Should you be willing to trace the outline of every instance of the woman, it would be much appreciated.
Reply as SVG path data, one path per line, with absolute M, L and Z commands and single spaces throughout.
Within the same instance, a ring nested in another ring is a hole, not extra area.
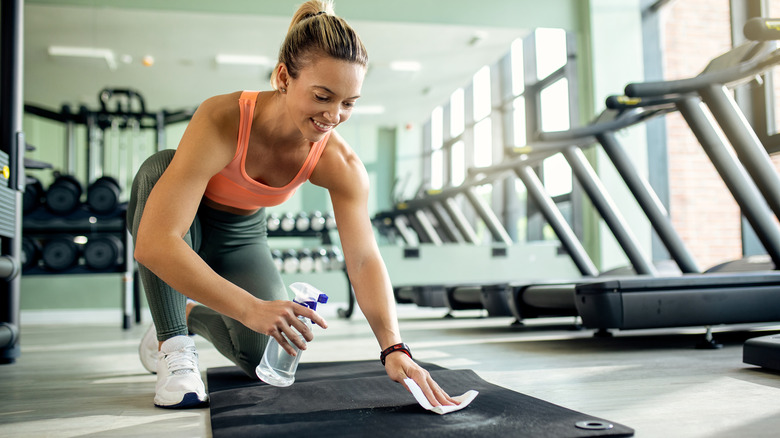
M 187 333 L 200 334 L 252 377 L 270 336 L 292 354 L 293 350 L 283 334 L 305 350 L 295 331 L 311 342 L 312 332 L 296 318 L 301 315 L 326 328 L 326 322 L 309 308 L 292 303 L 271 258 L 266 238 L 265 207 L 281 204 L 307 179 L 329 191 L 348 271 L 359 304 L 379 343 L 387 374 L 398 383 L 412 377 L 435 407 L 455 403 L 412 358 L 399 333 L 389 278 L 377 247 L 367 211 L 368 180 L 364 165 L 334 129 L 347 120 L 360 94 L 368 57 L 356 32 L 342 19 L 333 15 L 331 1 L 311 1 L 303 4 L 295 14 L 270 81 L 275 91 L 235 93 L 212 97 L 198 107 L 176 151 L 163 151 L 147 159 L 134 180 L 127 219 L 135 241 L 135 252 L 154 323 L 141 345 L 142 363 L 158 375 L 155 404 L 161 407 L 178 408 L 202 405 L 207 399 L 198 368 L 195 347 Z

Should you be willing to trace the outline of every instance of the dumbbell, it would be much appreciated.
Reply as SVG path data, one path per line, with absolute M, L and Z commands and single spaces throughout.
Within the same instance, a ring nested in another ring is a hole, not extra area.
M 80 255 L 81 247 L 74 242 L 73 236 L 66 236 L 53 237 L 46 241 L 43 246 L 42 253 L 42 259 L 45 268 L 54 271 L 64 271 L 77 265 Z
M 41 256 L 42 248 L 39 241 L 30 237 L 25 236 L 22 240 L 22 271 L 27 270 L 38 266 Z
M 28 175 L 27 174 L 25 184 L 25 191 L 23 197 L 23 214 L 25 215 L 30 213 L 43 204 L 44 198 L 44 189 L 42 183 L 35 177 Z
M 329 269 L 329 261 L 326 248 L 319 248 L 315 250 L 313 255 L 314 263 L 314 272 L 323 272 Z
M 278 271 L 281 272 L 283 268 L 283 258 L 282 251 L 278 249 L 274 249 L 271 251 L 271 255 L 274 263 Z
M 290 249 L 283 253 L 283 259 L 282 272 L 287 273 L 294 273 L 298 272 L 300 262 L 297 255 L 297 251 Z
M 84 246 L 84 260 L 87 267 L 94 270 L 104 270 L 110 268 L 116 267 L 124 262 L 124 244 L 120 238 L 110 234 L 96 234 L 89 237 L 87 242 Z
M 330 230 L 336 229 L 337 228 L 337 224 L 336 223 L 335 218 L 332 213 L 328 212 L 327 212 L 323 215 L 325 219 L 325 229 Z
M 267 230 L 271 232 L 274 232 L 278 230 L 280 226 L 280 220 L 279 216 L 275 213 L 270 213 L 267 217 Z
M 310 228 L 310 220 L 308 215 L 304 212 L 300 212 L 296 219 L 295 225 L 295 229 L 300 232 L 304 232 Z
M 315 211 L 311 213 L 309 220 L 310 220 L 310 228 L 314 231 L 318 232 L 323 230 L 325 227 L 325 219 L 320 211 Z
M 312 256 L 312 250 L 305 248 L 298 251 L 299 268 L 299 272 L 304 273 L 311 273 L 314 269 L 314 260 Z
M 73 176 L 67 175 L 59 175 L 49 187 L 45 195 L 46 207 L 53 213 L 57 215 L 66 215 L 72 212 L 79 206 L 81 196 L 83 192 L 82 186 Z
M 114 212 L 118 205 L 121 192 L 121 189 L 118 181 L 112 177 L 108 176 L 104 176 L 94 181 L 87 189 L 87 204 L 92 211 L 98 214 L 106 214 Z
M 329 270 L 340 270 L 344 268 L 344 260 L 343 255 L 339 247 L 335 246 L 331 246 L 327 251 L 329 262 Z
M 292 213 L 288 213 L 290 212 L 284 214 L 282 218 L 281 217 L 280 227 L 282 231 L 288 232 L 292 231 L 295 227 L 295 222 L 296 222 L 295 218 Z

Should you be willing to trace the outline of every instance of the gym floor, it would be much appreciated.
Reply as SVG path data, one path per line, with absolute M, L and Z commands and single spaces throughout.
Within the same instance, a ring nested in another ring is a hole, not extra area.
M 775 437 L 780 427 L 780 375 L 741 363 L 742 344 L 747 338 L 780 330 L 780 326 L 718 328 L 714 334 L 724 347 L 713 351 L 693 348 L 703 337 L 701 329 L 688 329 L 621 332 L 610 338 L 595 338 L 591 330 L 572 330 L 573 318 L 529 320 L 524 327 L 511 327 L 512 318 L 484 318 L 479 311 L 457 312 L 454 318 L 443 318 L 447 311 L 403 305 L 398 310 L 404 340 L 412 346 L 416 358 L 450 368 L 471 368 L 487 381 L 566 407 L 633 427 L 637 437 Z M 14 364 L 0 366 L 0 429 L 3 437 L 134 437 L 139 436 L 210 437 L 209 409 L 177 411 L 155 408 L 152 403 L 155 377 L 145 372 L 137 357 L 137 343 L 146 329 L 145 323 L 124 332 L 117 324 L 72 323 L 51 325 L 28 324 L 22 326 L 22 355 Z M 355 360 L 377 359 L 378 347 L 363 316 L 356 313 L 350 321 L 335 317 L 336 305 L 329 305 L 320 310 L 331 326 L 328 330 L 315 329 L 316 339 L 304 354 L 303 361 Z M 203 339 L 196 337 L 204 379 L 206 368 L 231 365 Z

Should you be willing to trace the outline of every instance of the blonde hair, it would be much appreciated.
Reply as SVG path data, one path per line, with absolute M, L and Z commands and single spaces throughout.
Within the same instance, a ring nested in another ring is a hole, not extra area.
M 293 78 L 297 78 L 300 71 L 317 56 L 329 56 L 336 59 L 367 66 L 368 60 L 368 54 L 362 42 L 356 32 L 341 18 L 334 15 L 333 0 L 310 0 L 300 6 L 294 15 L 286 37 L 280 48 L 278 61 L 271 76 L 271 84 L 274 89 L 278 88 L 276 77 L 281 65 L 285 65 L 289 75 Z

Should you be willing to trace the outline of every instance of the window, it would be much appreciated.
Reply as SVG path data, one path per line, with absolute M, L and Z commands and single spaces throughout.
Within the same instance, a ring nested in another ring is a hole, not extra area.
M 433 110 L 431 118 L 431 158 L 430 162 L 431 168 L 430 179 L 430 187 L 434 189 L 440 189 L 443 185 L 443 153 L 442 149 L 443 141 L 443 111 L 442 107 L 438 107 Z
M 515 96 L 519 95 L 524 92 L 525 82 L 525 78 L 523 54 L 523 39 L 516 39 L 512 44 L 510 49 L 512 86 L 512 95 Z
M 521 146 L 526 145 L 527 141 L 526 124 L 525 101 L 525 97 L 519 96 L 513 102 L 513 144 L 510 146 Z
M 488 66 L 484 66 L 474 75 L 473 82 L 474 110 L 474 120 L 479 121 L 490 115 L 491 111 L 491 94 L 490 69 Z
M 431 155 L 431 180 L 430 185 L 432 189 L 441 189 L 443 186 L 443 149 L 439 149 L 433 151 Z
M 464 90 L 460 87 L 451 95 L 450 102 L 450 136 L 453 138 L 463 134 L 465 127 L 465 111 Z
M 435 189 L 447 184 L 454 186 L 462 185 L 469 174 L 469 167 L 479 168 L 490 167 L 503 159 L 496 136 L 507 140 L 503 147 L 523 146 L 534 140 L 539 131 L 556 131 L 569 129 L 573 118 L 571 104 L 573 91 L 569 79 L 575 70 L 569 56 L 567 34 L 562 29 L 537 29 L 526 37 L 513 41 L 504 57 L 492 64 L 484 66 L 473 75 L 471 82 L 452 92 L 445 106 L 436 108 L 431 115 L 430 150 L 425 158 L 430 167 L 429 186 Z M 504 221 L 508 232 L 519 241 L 554 238 L 544 220 L 539 218 L 539 211 L 528 198 L 526 189 L 518 178 L 512 184 L 484 184 L 475 188 L 478 195 L 487 202 Z M 559 153 L 534 164 L 548 193 L 565 216 L 570 219 L 580 213 L 572 212 L 572 191 L 574 187 L 571 169 L 563 156 Z M 469 216 L 478 234 L 488 236 L 485 226 L 474 213 Z M 512 199 L 512 204 L 494 204 Z
M 465 162 L 465 150 L 463 141 L 459 141 L 452 145 L 450 156 L 451 160 L 450 166 L 451 172 L 451 183 L 454 187 L 460 185 L 465 179 L 465 171 L 466 167 Z
M 535 30 L 536 53 L 537 79 L 542 80 L 565 65 L 567 61 L 566 38 L 566 34 L 564 30 L 558 29 L 541 28 Z
M 558 131 L 570 129 L 569 114 L 569 100 L 568 79 L 562 78 L 542 90 L 540 94 L 541 112 L 541 127 L 542 131 Z
M 484 167 L 492 165 L 492 126 L 490 118 L 485 118 L 474 125 L 474 163 L 475 167 Z

